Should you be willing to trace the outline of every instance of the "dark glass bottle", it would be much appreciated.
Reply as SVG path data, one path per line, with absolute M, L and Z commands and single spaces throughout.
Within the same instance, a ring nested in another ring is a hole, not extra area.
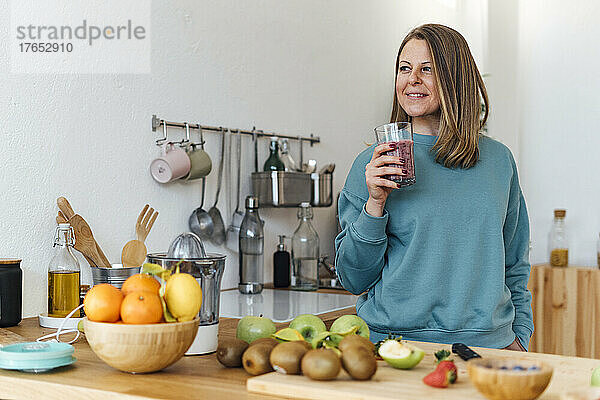
M 276 137 L 271 137 L 270 148 L 270 154 L 264 164 L 263 169 L 265 171 L 285 171 L 285 166 L 279 157 L 278 150 L 278 143 Z
M 274 287 L 280 288 L 281 287 L 290 287 L 290 253 L 286 250 L 284 242 L 285 236 L 283 235 L 279 235 L 279 243 L 277 247 L 277 251 L 273 254 L 273 281 Z

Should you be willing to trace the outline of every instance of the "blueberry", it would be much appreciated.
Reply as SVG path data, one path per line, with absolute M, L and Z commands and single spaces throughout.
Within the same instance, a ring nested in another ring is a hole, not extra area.
M 505 366 L 502 366 L 498 369 L 502 370 L 506 370 L 509 368 Z
M 539 367 L 538 367 L 534 365 L 535 366 L 532 366 L 528 369 L 531 370 L 539 370 Z
M 518 366 L 514 366 L 513 369 L 514 370 L 516 370 L 521 371 L 525 369 L 521 366 L 517 365 Z

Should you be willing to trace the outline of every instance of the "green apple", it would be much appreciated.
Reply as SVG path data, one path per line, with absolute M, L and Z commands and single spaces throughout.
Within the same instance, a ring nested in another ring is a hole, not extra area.
M 592 374 L 591 379 L 591 386 L 596 386 L 600 387 L 600 366 L 596 368 L 595 368 Z
M 276 332 L 276 327 L 272 320 L 266 317 L 248 316 L 244 316 L 238 323 L 236 333 L 237 338 L 246 342 L 249 344 L 257 339 L 269 337 Z
M 343 315 L 335 320 L 332 325 L 330 329 L 331 332 L 339 334 L 343 336 L 354 333 L 367 339 L 370 337 L 370 332 L 368 327 L 365 321 L 361 318 L 356 315 Z
M 331 348 L 336 348 L 339 343 L 344 338 L 341 335 L 327 331 L 325 331 L 318 334 L 311 340 L 311 344 L 314 350 L 322 347 Z
M 326 327 L 323 321 L 318 317 L 314 315 L 310 314 L 304 314 L 298 316 L 290 323 L 289 327 L 298 331 L 304 338 L 307 342 L 311 342 L 314 337 L 321 333 L 326 331 Z
M 394 339 L 389 339 L 382 342 L 377 351 L 384 361 L 394 368 L 405 369 L 412 369 L 424 358 L 424 351 L 418 348 Z

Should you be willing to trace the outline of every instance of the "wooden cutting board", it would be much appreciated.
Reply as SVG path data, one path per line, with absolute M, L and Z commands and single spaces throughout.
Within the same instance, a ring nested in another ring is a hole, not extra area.
M 17 334 L 10 331 L 6 329 L 0 328 L 0 346 L 16 343 L 24 342 L 28 341 L 22 336 Z
M 429 387 L 422 382 L 422 378 L 434 369 L 433 351 L 446 346 L 418 343 L 427 353 L 423 361 L 413 370 L 400 370 L 389 367 L 384 361 L 378 361 L 378 369 L 371 381 L 353 381 L 343 370 L 334 381 L 315 381 L 303 376 L 279 374 L 275 372 L 247 379 L 247 391 L 282 396 L 288 398 L 319 399 L 328 400 L 335 399 L 354 400 L 358 399 L 373 400 L 387 400 L 391 399 L 412 400 L 419 398 L 455 400 L 468 400 L 485 399 L 470 382 L 466 368 L 466 363 L 454 356 L 458 371 L 458 381 L 448 388 L 440 389 Z M 474 348 L 484 357 L 491 356 L 518 357 L 546 362 L 554 367 L 554 374 L 549 386 L 539 399 L 559 399 L 562 393 L 588 386 L 591 373 L 595 366 L 600 366 L 599 360 L 542 354 L 513 352 L 489 349 Z

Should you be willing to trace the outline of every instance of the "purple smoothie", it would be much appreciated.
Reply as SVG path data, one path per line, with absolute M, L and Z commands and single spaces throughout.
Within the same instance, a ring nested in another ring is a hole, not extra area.
M 401 158 L 405 162 L 401 165 L 394 165 L 390 164 L 390 166 L 403 168 L 406 172 L 406 175 L 402 176 L 398 175 L 388 175 L 384 177 L 397 183 L 402 187 L 411 185 L 415 183 L 414 159 L 413 148 L 413 140 L 403 139 L 393 142 L 385 142 L 394 147 L 394 149 L 385 153 L 387 155 Z

